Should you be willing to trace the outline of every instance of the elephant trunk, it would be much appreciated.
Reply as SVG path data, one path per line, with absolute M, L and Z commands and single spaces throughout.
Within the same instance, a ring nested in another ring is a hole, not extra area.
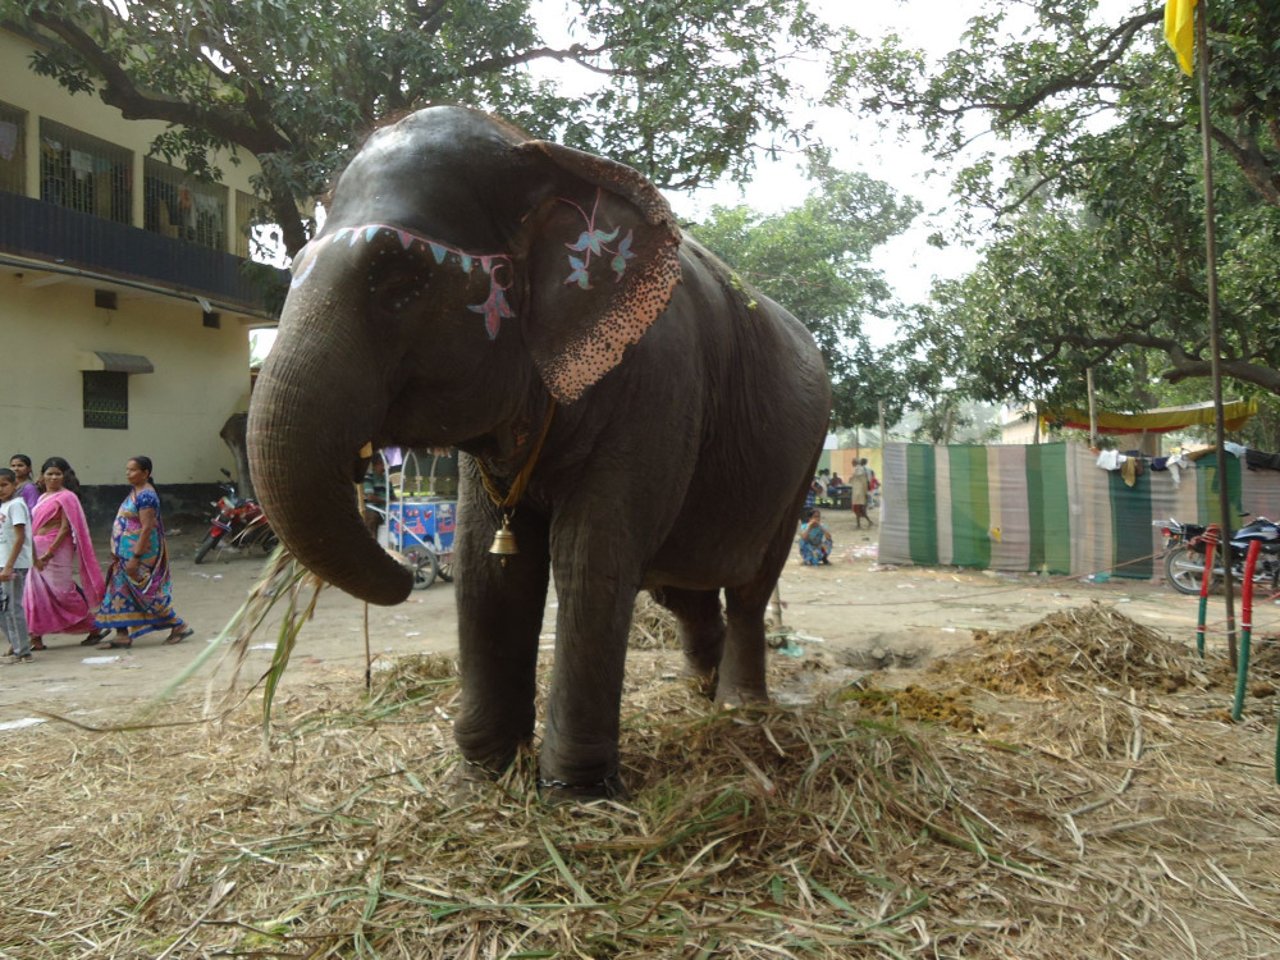
M 248 425 L 250 470 L 263 508 L 281 540 L 303 565 L 321 578 L 360 599 L 387 606 L 406 599 L 413 583 L 410 573 L 382 550 L 370 535 L 359 512 L 354 484 L 358 448 L 374 434 L 384 412 L 371 410 L 367 389 L 373 374 L 352 366 L 352 352 L 334 344 L 320 356 L 315 346 L 299 348 L 300 331 L 282 335 L 255 384 Z M 282 330 L 288 325 L 290 309 L 286 307 Z

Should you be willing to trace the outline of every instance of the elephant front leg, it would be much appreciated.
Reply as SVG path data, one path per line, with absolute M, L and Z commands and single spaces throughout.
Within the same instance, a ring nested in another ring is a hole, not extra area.
M 597 556 L 596 575 L 588 578 L 578 575 L 562 576 L 557 566 L 557 588 L 560 604 L 557 621 L 556 658 L 547 702 L 543 741 L 540 750 L 540 777 L 544 796 L 551 800 L 612 797 L 624 794 L 619 774 L 619 716 L 625 667 L 626 645 L 637 588 L 605 566 L 613 559 Z M 583 556 L 578 570 L 591 568 L 591 560 Z
M 496 777 L 511 763 L 520 745 L 530 741 L 534 730 L 537 646 L 545 606 L 549 572 L 546 524 L 533 514 L 519 514 L 511 522 L 520 551 L 503 565 L 499 557 L 488 553 L 496 524 L 483 505 L 471 502 L 460 516 L 455 555 L 462 707 L 454 726 L 455 740 L 470 770 L 462 772 L 466 777 Z

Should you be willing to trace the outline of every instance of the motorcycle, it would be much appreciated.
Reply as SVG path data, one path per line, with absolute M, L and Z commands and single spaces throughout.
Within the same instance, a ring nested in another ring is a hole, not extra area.
M 1160 527 L 1165 538 L 1164 570 L 1166 580 L 1177 592 L 1190 595 L 1199 594 L 1204 570 L 1208 526 L 1193 524 L 1185 524 L 1171 518 L 1154 524 Z M 1280 525 L 1264 517 L 1257 517 L 1234 533 L 1229 542 L 1230 563 L 1233 581 L 1238 584 L 1243 581 L 1246 554 L 1251 541 L 1261 541 L 1261 547 L 1253 574 L 1253 583 L 1275 590 L 1280 586 Z M 1213 578 L 1210 587 L 1214 588 L 1225 576 L 1222 545 L 1215 542 Z
M 221 471 L 228 480 L 219 484 L 224 494 L 217 501 L 210 504 L 217 511 L 210 522 L 209 532 L 197 547 L 194 556 L 194 564 L 201 564 L 215 547 L 223 546 L 241 549 L 260 548 L 264 554 L 269 553 L 278 543 L 278 539 L 274 533 L 259 503 L 254 498 L 241 498 L 234 483 L 230 479 L 230 474 L 225 468 Z

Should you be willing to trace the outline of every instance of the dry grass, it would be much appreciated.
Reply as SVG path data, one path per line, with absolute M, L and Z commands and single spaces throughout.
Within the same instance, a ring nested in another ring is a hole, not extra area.
M 440 658 L 408 658 L 377 679 L 373 692 L 329 686 L 277 694 L 270 743 L 264 747 L 259 704 L 246 704 L 218 723 L 98 733 L 52 724 L 8 736 L 0 797 L 9 813 L 0 842 L 0 888 L 7 891 L 0 956 L 17 958 L 378 957 L 382 958 L 921 957 L 1014 958 L 1276 956 L 1280 949 L 1280 801 L 1271 777 L 1269 720 L 1228 725 L 1205 708 L 1203 693 L 1150 686 L 1143 698 L 1076 681 L 1069 697 L 1001 698 L 986 706 L 1000 740 L 878 709 L 839 690 L 805 709 L 719 712 L 671 676 L 678 653 L 634 651 L 624 707 L 622 753 L 630 802 L 551 808 L 539 803 L 529 755 L 494 789 L 462 803 L 443 787 L 454 760 L 449 720 L 458 696 L 453 664 Z M 1076 653 L 1072 669 L 1087 677 L 1101 662 Z M 199 707 L 180 702 L 167 713 L 185 721 Z
M 1132 688 L 1161 690 L 1170 693 L 1188 687 L 1204 689 L 1211 684 L 1205 663 L 1192 658 L 1189 649 L 1134 621 L 1110 606 L 1095 602 L 1088 606 L 1058 611 L 1022 628 L 1004 631 L 974 631 L 975 651 L 935 664 L 934 670 L 957 676 L 993 692 L 1033 696 L 1059 696 L 1084 683 L 1124 690 Z
M 633 649 L 680 649 L 678 625 L 673 614 L 653 600 L 648 591 L 641 591 L 636 600 L 628 642 L 629 647 Z

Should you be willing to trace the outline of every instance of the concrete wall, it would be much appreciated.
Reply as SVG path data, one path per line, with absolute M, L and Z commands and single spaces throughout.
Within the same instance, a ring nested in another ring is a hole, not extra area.
M 158 477 L 169 483 L 216 481 L 221 467 L 235 468 L 230 453 L 218 434 L 229 415 L 246 408 L 249 385 L 248 333 L 245 327 L 224 315 L 221 329 L 204 328 L 199 306 L 153 295 L 120 293 L 116 311 L 94 307 L 93 287 L 69 282 L 29 288 L 20 275 L 0 275 L 0 350 L 4 354 L 0 406 L 5 461 L 16 450 L 29 454 L 37 464 L 50 455 L 65 456 L 85 484 L 122 483 L 124 463 L 131 455 L 144 454 L 153 459 Z M 128 429 L 84 429 L 82 355 L 96 351 L 145 355 L 154 365 L 155 373 L 129 375 Z

